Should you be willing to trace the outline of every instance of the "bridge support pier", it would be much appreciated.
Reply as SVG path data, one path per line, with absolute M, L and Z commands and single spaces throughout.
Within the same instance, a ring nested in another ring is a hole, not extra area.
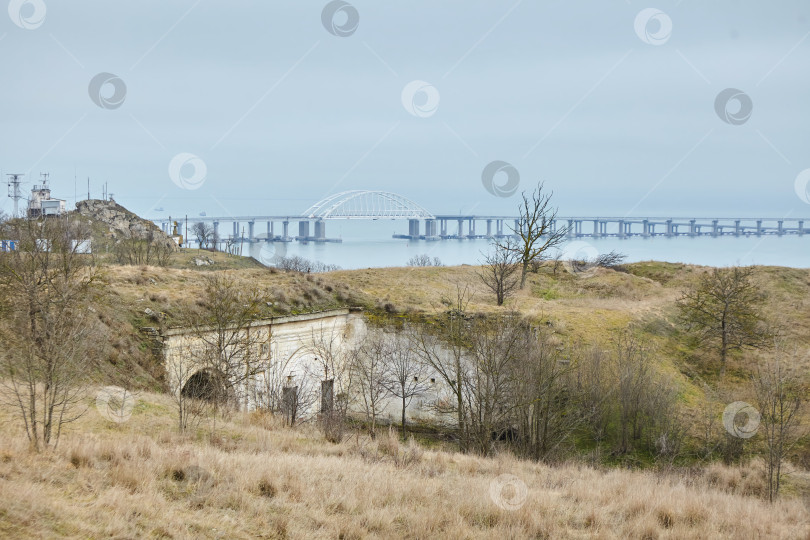
M 249 221 L 248 223 L 248 227 L 249 231 L 248 236 L 249 240 L 252 242 L 254 238 L 254 235 L 255 221 Z
M 801 236 L 804 234 L 804 221 L 800 220 L 799 222 L 798 220 L 798 235 Z
M 233 223 L 233 231 L 232 238 L 239 238 L 239 222 L 235 221 Z
M 457 234 L 458 238 L 463 238 L 463 227 L 464 221 L 463 219 L 459 219 L 457 220 L 458 224 L 458 232 Z
M 491 219 L 487 219 L 486 221 L 487 227 L 487 232 L 486 234 L 487 238 L 492 238 L 492 221 Z
M 574 220 L 570 219 L 568 221 L 567 237 L 571 238 L 575 236 L 575 229 Z
M 425 219 L 425 239 L 435 239 L 437 228 L 436 219 Z
M 643 223 L 643 231 L 642 235 L 645 239 L 646 238 L 650 236 L 650 228 L 649 221 L 647 220 L 643 220 L 642 225 Z
M 409 236 L 413 239 L 418 239 L 420 234 L 420 223 L 418 219 L 409 219 Z
M 469 235 L 467 235 L 471 238 L 473 238 L 476 236 L 476 232 L 475 228 L 476 224 L 474 218 L 470 218 L 469 220 L 469 224 L 468 229 Z
M 273 226 L 273 222 L 271 221 L 267 221 L 266 226 L 267 224 L 267 235 L 268 241 L 272 240 L 274 236 Z
M 625 239 L 626 232 L 625 221 L 623 220 L 619 220 L 618 223 L 618 237 L 623 239 L 624 237 Z
M 780 237 L 781 236 L 784 234 L 783 223 L 782 219 L 777 222 L 778 224 L 778 226 L 777 233 Z
M 308 220 L 299 221 L 299 240 L 305 240 L 310 237 L 309 230 L 309 226 L 310 224 Z
M 325 221 L 321 220 L 316 220 L 314 224 L 314 233 L 316 240 L 325 240 L 326 236 L 325 231 Z
M 689 233 L 690 237 L 692 237 L 696 236 L 697 232 L 696 221 L 695 219 L 691 219 L 689 222 L 690 226 L 690 230 Z
M 289 239 L 289 221 L 285 219 L 282 223 L 282 236 L 285 241 Z
M 712 235 L 713 237 L 717 237 L 720 233 L 719 227 L 718 224 L 718 220 L 712 220 Z
M 762 220 L 757 220 L 756 223 L 756 232 L 757 236 L 761 236 L 762 232 Z
M 674 234 L 673 221 L 672 219 L 668 219 L 667 221 L 666 219 L 666 236 L 671 238 Z
M 734 233 L 736 237 L 739 237 L 741 233 L 740 220 L 736 220 L 734 221 L 735 225 L 735 231 Z

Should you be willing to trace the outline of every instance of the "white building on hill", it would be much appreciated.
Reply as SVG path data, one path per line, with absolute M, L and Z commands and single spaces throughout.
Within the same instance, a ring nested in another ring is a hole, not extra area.
M 66 211 L 65 200 L 52 198 L 50 189 L 48 185 L 47 175 L 44 175 L 43 184 L 33 186 L 27 212 L 29 218 L 36 218 L 42 216 L 57 216 L 62 214 Z

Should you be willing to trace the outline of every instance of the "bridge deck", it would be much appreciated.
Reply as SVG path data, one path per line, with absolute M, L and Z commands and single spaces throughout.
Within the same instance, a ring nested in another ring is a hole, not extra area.
M 191 218 L 187 221 L 213 223 L 218 232 L 220 223 L 231 223 L 233 227 L 231 238 L 239 238 L 249 241 L 267 241 L 340 242 L 340 238 L 326 238 L 326 221 L 387 219 L 408 221 L 409 229 L 407 234 L 395 234 L 394 238 L 420 240 L 496 238 L 511 234 L 518 220 L 517 216 L 458 214 L 439 214 L 428 218 L 382 217 L 327 216 L 322 218 L 293 215 L 200 216 Z M 557 216 L 552 224 L 552 231 L 565 227 L 569 238 L 642 237 L 711 236 L 810 235 L 810 218 L 740 217 L 601 217 L 579 217 Z M 173 220 L 169 218 L 152 220 L 167 233 Z M 266 233 L 257 233 L 256 222 L 267 223 Z M 290 228 L 290 222 L 298 224 L 297 236 Z M 274 223 L 282 224 L 280 234 L 276 234 Z M 310 222 L 314 222 L 314 234 L 310 234 Z

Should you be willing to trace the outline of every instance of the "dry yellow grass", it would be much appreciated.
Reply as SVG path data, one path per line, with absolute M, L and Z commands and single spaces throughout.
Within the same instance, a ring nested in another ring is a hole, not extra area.
M 171 402 L 163 395 L 141 394 L 132 419 L 120 426 L 103 419 L 93 408 L 65 434 L 55 453 L 30 454 L 23 438 L 4 415 L 4 435 L 0 443 L 0 535 L 9 538 L 59 537 L 70 538 L 676 538 L 810 538 L 810 510 L 799 498 L 786 498 L 772 505 L 756 496 L 762 485 L 759 466 L 731 468 L 715 465 L 691 475 L 592 469 L 583 465 L 545 466 L 501 455 L 491 459 L 406 447 L 384 436 L 375 443 L 355 435 L 340 445 L 327 444 L 310 426 L 292 430 L 279 427 L 272 418 L 238 414 L 218 423 L 215 436 L 180 437 L 174 430 Z M 498 490 L 503 475 L 515 475 L 518 485 Z
M 501 308 L 495 304 L 494 295 L 483 286 L 477 275 L 479 269 L 473 266 L 384 268 L 333 272 L 328 274 L 331 280 L 341 283 L 380 303 L 390 303 L 399 311 L 441 312 L 449 309 L 456 301 L 456 283 L 468 284 L 472 293 L 468 308 L 470 312 L 493 313 L 514 309 L 535 320 L 550 323 L 555 332 L 568 341 L 581 341 L 588 344 L 609 342 L 615 331 L 632 323 L 658 322 L 668 326 L 674 322 L 675 304 L 685 287 L 696 282 L 700 275 L 712 269 L 708 267 L 649 261 L 628 265 L 630 273 L 601 269 L 585 278 L 560 269 L 555 275 L 548 266 L 537 273 L 529 273 L 525 289 L 519 290 Z M 779 267 L 754 267 L 754 278 L 767 299 L 764 311 L 791 349 L 796 348 L 796 366 L 806 372 L 810 369 L 810 270 Z M 740 365 L 746 371 L 751 364 L 745 357 Z
M 600 269 L 591 277 L 583 278 L 562 270 L 553 275 L 548 267 L 535 274 L 529 274 L 526 288 L 515 293 L 503 307 L 496 306 L 493 295 L 487 291 L 477 276 L 478 268 L 473 266 L 383 268 L 350 270 L 310 275 L 272 271 L 244 263 L 238 268 L 233 267 L 240 258 L 204 252 L 216 261 L 214 267 L 164 268 L 140 266 L 112 266 L 104 268 L 109 289 L 115 293 L 124 307 L 137 311 L 146 307 L 171 312 L 182 304 L 198 298 L 203 287 L 203 277 L 211 271 L 224 272 L 252 287 L 263 291 L 282 308 L 304 311 L 338 303 L 382 307 L 389 303 L 397 312 L 410 311 L 433 313 L 448 310 L 456 302 L 456 284 L 468 284 L 472 294 L 468 311 L 487 313 L 515 309 L 527 316 L 555 324 L 560 333 L 572 339 L 607 340 L 614 329 L 624 327 L 630 322 L 671 315 L 675 301 L 685 286 L 710 269 L 697 266 L 650 262 L 630 264 L 633 274 Z M 801 345 L 810 347 L 810 270 L 759 266 L 754 273 L 769 300 L 766 310 L 787 337 Z M 189 252 L 181 255 L 190 259 L 196 254 Z

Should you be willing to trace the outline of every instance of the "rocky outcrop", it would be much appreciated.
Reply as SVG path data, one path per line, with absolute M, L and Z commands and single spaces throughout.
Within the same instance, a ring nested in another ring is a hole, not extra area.
M 196 258 L 192 259 L 192 263 L 196 265 L 197 266 L 207 266 L 214 265 L 215 261 L 208 257 L 194 257 Z
M 101 222 L 109 228 L 109 236 L 116 240 L 133 238 L 144 240 L 151 237 L 154 242 L 167 245 L 173 250 L 177 250 L 177 244 L 157 226 L 150 221 L 145 220 L 113 201 L 88 199 L 78 202 L 75 210 L 81 215 L 93 222 Z

